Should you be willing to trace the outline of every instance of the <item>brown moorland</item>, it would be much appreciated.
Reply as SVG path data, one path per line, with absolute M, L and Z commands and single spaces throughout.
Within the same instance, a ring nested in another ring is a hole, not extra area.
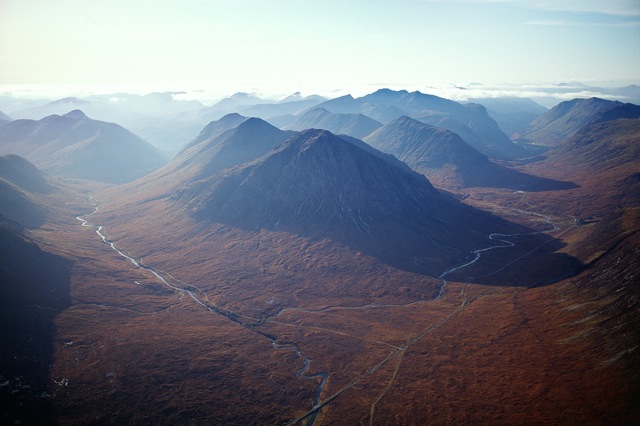
M 526 227 L 532 235 L 507 238 L 514 246 L 487 239 L 488 246 L 505 246 L 481 253 L 481 259 L 465 268 L 460 260 L 442 264 L 438 275 L 405 270 L 340 242 L 269 229 L 249 230 L 225 224 L 203 223 L 165 200 L 152 200 L 124 209 L 117 202 L 123 193 L 98 191 L 86 184 L 68 183 L 64 191 L 41 195 L 51 207 L 39 228 L 21 231 L 43 251 L 73 261 L 69 267 L 69 302 L 47 320 L 52 325 L 43 375 L 50 379 L 46 395 L 24 393 L 23 406 L 6 420 L 26 419 L 28 401 L 45 401 L 50 418 L 62 424 L 82 423 L 305 424 L 480 424 L 626 424 L 639 420 L 638 353 L 640 306 L 637 289 L 639 211 L 635 196 L 619 183 L 636 188 L 637 155 L 612 167 L 581 169 L 559 153 L 550 153 L 547 159 L 520 167 L 526 173 L 578 184 L 578 189 L 529 193 L 489 188 L 466 188 L 458 193 L 468 203 Z M 566 269 L 549 276 L 547 268 L 551 253 Z M 95 225 L 105 225 L 101 233 L 114 242 L 121 255 L 97 235 Z M 92 189 L 99 210 L 95 214 L 87 196 Z M 1 394 L 17 388 L 12 378 Z

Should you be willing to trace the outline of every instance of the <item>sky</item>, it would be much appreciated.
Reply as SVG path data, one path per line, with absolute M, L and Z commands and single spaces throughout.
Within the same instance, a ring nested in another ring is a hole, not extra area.
M 207 90 L 221 94 L 243 91 L 262 93 L 294 93 L 369 92 L 378 87 L 417 89 L 465 85 L 512 86 L 541 85 L 567 82 L 617 86 L 640 83 L 640 0 L 193 0 L 1 0 L 0 5 L 0 88 L 22 87 L 77 87 L 98 91 Z

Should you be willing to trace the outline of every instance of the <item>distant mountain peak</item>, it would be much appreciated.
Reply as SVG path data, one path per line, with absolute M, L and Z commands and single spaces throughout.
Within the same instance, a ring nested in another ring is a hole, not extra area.
M 86 104 L 90 103 L 89 101 L 85 100 L 75 97 L 67 97 L 49 103 L 49 105 L 64 104 Z
M 246 92 L 237 92 L 230 96 L 231 99 L 238 99 L 249 98 L 256 97 Z
M 293 93 L 288 96 L 284 98 L 279 101 L 280 103 L 296 101 L 299 101 L 304 99 L 300 91 L 296 91 L 298 92 Z
M 63 117 L 66 117 L 78 120 L 82 120 L 89 119 L 80 109 L 75 109 L 63 115 Z
M 376 95 L 405 95 L 410 93 L 406 90 L 395 90 L 388 88 L 381 88 L 371 94 Z M 412 93 L 421 93 L 416 91 Z

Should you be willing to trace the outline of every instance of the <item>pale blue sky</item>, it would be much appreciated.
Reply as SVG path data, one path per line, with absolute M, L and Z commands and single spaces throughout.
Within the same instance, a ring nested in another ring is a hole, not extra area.
M 640 83 L 640 0 L 413 0 L 377 0 L 359 1 L 337 0 L 52 0 L 1 0 L 0 5 L 0 84 L 48 84 L 126 87 L 216 87 L 230 92 L 241 90 L 324 92 L 333 89 L 381 86 L 412 89 L 431 85 L 480 83 L 491 84 L 522 84 L 566 81 Z

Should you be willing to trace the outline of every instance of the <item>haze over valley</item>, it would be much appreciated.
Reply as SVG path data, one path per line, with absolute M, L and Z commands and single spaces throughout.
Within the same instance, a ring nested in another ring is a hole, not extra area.
M 230 2 L 184 1 L 94 4 L 64 0 L 56 8 L 29 0 L 0 5 L 0 190 L 0 415 L 2 424 L 285 424 L 289 425 L 532 424 L 634 424 L 640 422 L 640 232 L 640 54 L 640 10 L 634 1 L 486 2 L 480 0 L 401 2 Z

